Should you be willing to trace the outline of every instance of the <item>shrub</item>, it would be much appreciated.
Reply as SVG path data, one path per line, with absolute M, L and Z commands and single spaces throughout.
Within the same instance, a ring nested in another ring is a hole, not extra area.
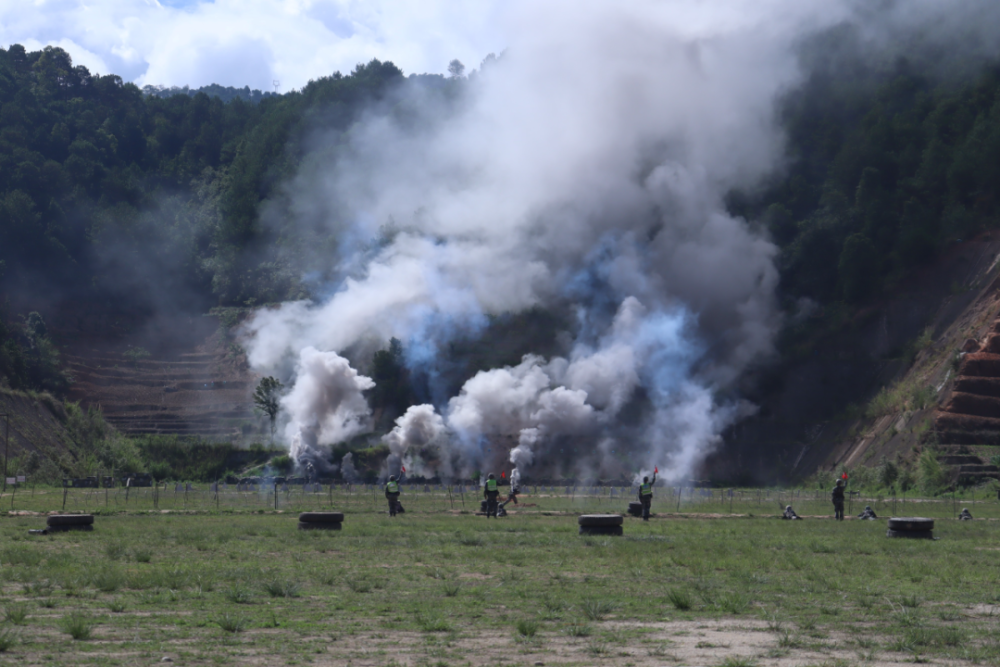
M 692 599 L 689 593 L 685 591 L 676 589 L 668 591 L 667 598 L 672 605 L 677 609 L 683 611 L 689 610 L 692 606 Z
M 64 617 L 60 624 L 61 628 L 75 640 L 86 640 L 91 637 L 93 626 L 91 619 L 85 614 L 77 612 Z
M 437 617 L 427 617 L 419 616 L 417 619 L 417 624 L 423 632 L 448 632 L 452 629 L 450 625 L 445 619 Z
M 247 626 L 247 620 L 244 616 L 227 613 L 225 613 L 217 619 L 216 622 L 224 631 L 231 633 L 238 633 L 244 631 Z
M 537 633 L 539 626 L 538 621 L 523 619 L 516 622 L 515 626 L 517 631 L 520 636 L 528 638 L 533 638 Z
M 0 652 L 6 652 L 16 644 L 19 638 L 14 632 L 8 629 L 2 629 L 0 632 Z
M 298 597 L 300 592 L 300 587 L 297 583 L 289 581 L 283 581 L 275 579 L 264 583 L 264 590 L 272 597 L 278 597 L 291 598 Z
M 239 584 L 235 584 L 225 591 L 225 595 L 226 599 L 235 604 L 249 604 L 253 600 L 253 595 L 249 588 Z
M 271 459 L 270 466 L 282 474 L 288 474 L 293 468 L 294 462 L 289 455 L 280 455 Z
M 936 492 L 946 483 L 947 477 L 947 473 L 938 460 L 935 452 L 928 448 L 923 451 L 917 461 L 917 474 L 920 488 L 925 493 L 931 494 Z
M 614 610 L 614 605 L 608 601 L 600 600 L 590 600 L 583 603 L 582 608 L 584 614 L 590 621 L 600 621 Z
M 24 625 L 28 615 L 26 605 L 22 604 L 11 604 L 4 609 L 4 620 L 14 625 Z

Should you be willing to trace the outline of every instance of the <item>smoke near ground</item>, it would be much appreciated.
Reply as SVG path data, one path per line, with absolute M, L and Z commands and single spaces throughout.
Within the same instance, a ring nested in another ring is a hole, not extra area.
M 324 458 L 317 446 L 346 440 L 366 430 L 369 425 L 369 409 L 362 392 L 373 387 L 375 383 L 351 367 L 348 360 L 333 352 L 322 352 L 307 346 L 300 353 L 295 371 L 296 381 L 290 392 L 281 399 L 281 406 L 288 419 L 284 432 L 286 442 L 290 444 L 291 455 L 298 461 L 322 462 Z
M 791 1 L 695 3 L 631 2 L 512 3 L 504 18 L 514 39 L 501 59 L 488 62 L 467 83 L 458 103 L 374 113 L 333 145 L 321 146 L 286 191 L 297 216 L 312 225 L 320 218 L 341 244 L 331 263 L 344 267 L 343 279 L 323 301 L 292 303 L 259 312 L 247 328 L 250 363 L 264 374 L 287 368 L 297 358 L 293 389 L 281 402 L 290 420 L 285 434 L 295 453 L 340 441 L 363 431 L 369 415 L 360 392 L 368 386 L 340 355 L 401 339 L 413 366 L 440 364 L 450 341 L 482 331 L 490 316 L 536 308 L 569 308 L 577 317 L 562 354 L 551 359 L 529 354 L 518 365 L 479 372 L 445 403 L 410 407 L 386 438 L 391 452 L 386 474 L 406 469 L 450 478 L 510 460 L 522 475 L 545 474 L 618 476 L 648 473 L 657 465 L 666 480 L 684 479 L 717 444 L 724 429 L 754 410 L 733 393 L 739 379 L 773 355 L 773 339 L 782 321 L 776 303 L 775 247 L 750 222 L 727 214 L 722 198 L 734 188 L 752 188 L 781 165 L 782 139 L 775 116 L 777 98 L 800 78 L 795 51 L 803 36 L 848 18 L 847 4 Z

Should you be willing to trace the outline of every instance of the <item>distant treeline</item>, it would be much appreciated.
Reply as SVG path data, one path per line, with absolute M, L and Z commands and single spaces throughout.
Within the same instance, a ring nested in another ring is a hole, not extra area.
M 172 307 L 203 311 L 214 305 L 248 305 L 303 296 L 301 250 L 308 245 L 295 230 L 261 225 L 259 209 L 295 171 L 308 148 L 310 133 L 346 131 L 362 111 L 376 105 L 406 80 L 394 65 L 377 61 L 358 66 L 348 77 L 337 73 L 309 83 L 300 91 L 245 100 L 242 93 L 227 96 L 223 87 L 211 86 L 191 94 L 144 95 L 139 88 L 115 75 L 98 76 L 73 63 L 66 52 L 54 46 L 30 53 L 18 44 L 0 52 L 0 296 L 8 298 L 19 310 L 69 299 L 152 308 Z
M 267 98 L 279 96 L 276 92 L 261 91 L 256 89 L 251 90 L 248 85 L 240 88 L 212 84 L 193 89 L 187 86 L 179 87 L 175 86 L 169 87 L 146 85 L 141 90 L 144 95 L 165 98 L 177 95 L 186 95 L 190 97 L 203 93 L 211 97 L 218 98 L 224 102 L 228 102 L 238 99 L 255 104 Z

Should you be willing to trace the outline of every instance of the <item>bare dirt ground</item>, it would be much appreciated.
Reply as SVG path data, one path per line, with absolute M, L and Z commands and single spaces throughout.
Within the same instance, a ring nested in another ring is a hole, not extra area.
M 246 367 L 242 350 L 219 329 L 215 318 L 191 318 L 182 335 L 155 335 L 147 330 L 110 337 L 72 336 L 64 344 L 64 360 L 74 380 L 68 398 L 79 402 L 85 407 L 98 407 L 109 423 L 128 435 L 169 434 L 222 438 L 239 437 L 242 431 L 258 423 L 252 409 L 253 378 Z

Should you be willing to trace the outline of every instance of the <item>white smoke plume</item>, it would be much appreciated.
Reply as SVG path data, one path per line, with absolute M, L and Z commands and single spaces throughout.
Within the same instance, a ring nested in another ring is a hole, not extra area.
M 370 378 L 360 375 L 346 359 L 333 352 L 322 352 L 310 346 L 301 350 L 295 370 L 296 381 L 293 387 L 281 400 L 280 404 L 288 419 L 284 433 L 295 461 L 326 461 L 317 447 L 344 441 L 369 429 L 370 410 L 362 392 L 375 386 Z
M 358 477 L 356 469 L 353 463 L 353 453 L 349 452 L 342 457 L 340 466 L 343 479 L 350 482 L 355 481 Z
M 510 486 L 512 490 L 517 490 L 520 486 L 521 478 L 520 473 L 517 467 L 513 467 L 511 471 L 510 480 Z
M 621 475 L 658 464 L 665 479 L 683 478 L 718 443 L 722 430 L 753 409 L 737 400 L 722 400 L 746 371 L 769 357 L 780 318 L 773 294 L 778 280 L 774 246 L 746 221 L 728 214 L 722 200 L 732 188 L 752 188 L 779 166 L 783 146 L 775 115 L 776 98 L 800 79 L 794 51 L 803 34 L 835 24 L 849 15 L 843 3 L 794 0 L 693 2 L 565 0 L 542 3 L 510 2 L 504 12 L 513 39 L 506 54 L 469 80 L 455 109 L 428 103 L 368 117 L 310 158 L 285 193 L 294 214 L 310 225 L 320 220 L 341 243 L 337 258 L 346 276 L 328 299 L 260 311 L 247 328 L 250 364 L 262 372 L 284 367 L 302 349 L 339 352 L 395 337 L 432 367 L 449 340 L 482 330 L 489 316 L 537 307 L 573 307 L 579 319 L 564 358 L 525 357 L 519 365 L 479 372 L 447 404 L 410 407 L 388 438 L 394 456 L 402 458 L 433 442 L 433 472 L 468 474 L 484 464 L 500 464 L 509 456 L 502 439 L 520 437 L 509 457 L 519 470 L 542 465 L 558 472 Z M 333 438 L 329 402 L 308 399 L 318 387 L 300 360 L 295 387 L 282 403 L 291 418 L 286 435 L 301 444 L 317 430 Z M 335 404 L 340 438 L 361 431 L 367 415 L 360 392 L 367 378 L 354 375 L 353 401 Z M 382 236 L 376 248 L 357 241 Z
M 406 468 L 408 474 L 432 476 L 438 474 L 449 478 L 453 476 L 447 431 L 443 418 L 435 412 L 433 405 L 418 405 L 409 407 L 404 415 L 397 419 L 394 429 L 386 436 L 385 441 L 390 448 L 389 474 L 395 474 L 401 464 Z

